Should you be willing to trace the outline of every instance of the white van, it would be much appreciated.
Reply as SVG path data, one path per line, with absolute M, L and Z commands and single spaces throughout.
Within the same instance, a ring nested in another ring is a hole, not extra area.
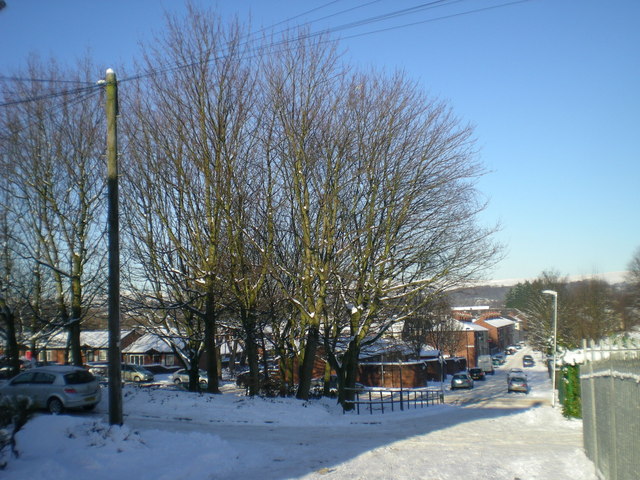
M 479 355 L 478 358 L 477 362 L 477 366 L 482 369 L 485 373 L 485 374 L 489 374 L 494 375 L 495 371 L 494 371 L 492 359 L 490 355 Z

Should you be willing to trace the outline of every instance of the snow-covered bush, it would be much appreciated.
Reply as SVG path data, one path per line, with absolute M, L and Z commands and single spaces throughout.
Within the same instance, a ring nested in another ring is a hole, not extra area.
M 30 398 L 25 396 L 11 397 L 5 396 L 0 399 L 0 470 L 5 468 L 11 455 L 19 456 L 19 452 L 16 447 L 15 436 L 33 415 L 34 410 L 33 403 Z

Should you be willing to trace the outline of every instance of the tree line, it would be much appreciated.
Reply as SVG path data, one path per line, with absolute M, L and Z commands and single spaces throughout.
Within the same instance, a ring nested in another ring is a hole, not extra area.
M 119 107 L 122 231 L 122 287 L 124 313 L 149 330 L 160 332 L 191 370 L 190 388 L 198 388 L 198 363 L 204 353 L 209 377 L 208 392 L 218 392 L 217 340 L 225 335 L 242 343 L 249 367 L 249 394 L 259 393 L 261 372 L 276 365 L 283 380 L 297 383 L 297 397 L 308 398 L 316 356 L 321 355 L 338 375 L 339 401 L 349 400 L 356 378 L 360 350 L 447 289 L 477 277 L 497 260 L 500 249 L 492 240 L 493 228 L 480 227 L 476 218 L 484 205 L 474 183 L 484 170 L 477 160 L 472 128 L 457 119 L 446 103 L 431 98 L 401 72 L 359 71 L 351 66 L 335 41 L 300 29 L 254 37 L 247 26 L 192 7 L 186 17 L 168 17 L 166 29 L 143 50 L 137 68 L 142 74 L 121 77 Z M 104 300 L 106 274 L 104 122 L 102 104 L 89 87 L 58 95 L 62 81 L 87 85 L 95 81 L 96 69 L 88 59 L 71 71 L 33 57 L 20 78 L 2 82 L 3 105 L 0 109 L 2 177 L 0 232 L 3 248 L 0 304 L 9 357 L 20 333 L 34 339 L 60 327 L 68 330 L 72 364 L 82 363 L 78 332 Z M 259 352 L 276 351 L 271 365 Z
M 527 320 L 528 343 L 542 351 L 552 350 L 553 330 L 553 297 L 542 294 L 542 290 L 555 290 L 558 295 L 558 319 L 557 323 L 558 345 L 567 348 L 579 348 L 583 340 L 599 340 L 618 332 L 627 332 L 635 326 L 640 325 L 640 247 L 634 254 L 629 264 L 626 282 L 620 285 L 612 285 L 603 280 L 595 278 L 571 282 L 554 272 L 543 272 L 537 279 L 520 283 L 510 289 L 505 300 L 505 307 L 516 309 L 523 313 Z

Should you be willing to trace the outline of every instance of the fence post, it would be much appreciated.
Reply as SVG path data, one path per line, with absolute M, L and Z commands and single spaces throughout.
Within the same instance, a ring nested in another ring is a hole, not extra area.
M 618 479 L 617 472 L 618 463 L 617 446 L 617 422 L 616 413 L 617 409 L 616 407 L 617 403 L 615 400 L 615 384 L 616 380 L 611 373 L 609 385 L 610 401 L 609 403 L 612 428 L 611 429 L 611 452 L 610 471 L 611 475 L 610 478 L 614 479 Z M 608 349 L 609 359 L 608 357 L 609 371 L 612 373 L 614 366 L 614 346 L 609 344 Z
M 585 357 L 588 368 L 588 376 L 587 380 L 589 389 L 590 401 L 590 405 L 589 418 L 588 422 L 590 427 L 590 444 L 593 456 L 592 460 L 597 467 L 599 464 L 597 438 L 596 430 L 597 432 L 596 413 L 595 380 L 593 376 L 594 371 L 593 370 L 593 346 L 591 342 L 587 351 L 587 343 L 585 339 L 582 342 L 585 353 Z

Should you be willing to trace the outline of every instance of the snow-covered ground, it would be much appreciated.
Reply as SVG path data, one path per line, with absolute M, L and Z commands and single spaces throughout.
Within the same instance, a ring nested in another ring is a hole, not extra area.
M 446 390 L 446 404 L 382 414 L 344 414 L 334 400 L 326 399 L 303 402 L 288 398 L 266 399 L 245 397 L 231 384 L 223 385 L 223 395 L 195 394 L 176 389 L 166 381 L 155 387 L 125 386 L 124 391 L 124 426 L 108 426 L 106 394 L 96 413 L 53 416 L 42 414 L 31 420 L 17 436 L 17 446 L 21 453 L 19 459 L 12 459 L 0 476 L 6 480 L 45 478 L 49 480 L 102 479 L 170 480 L 179 479 L 393 479 L 560 480 L 567 479 L 596 480 L 595 469 L 582 450 L 582 421 L 563 419 L 559 410 L 549 407 L 550 383 L 542 365 L 526 370 L 532 387 L 529 394 L 506 394 L 506 369 L 518 364 L 524 352 L 520 352 L 484 382 L 476 382 L 476 388 L 468 392 Z

